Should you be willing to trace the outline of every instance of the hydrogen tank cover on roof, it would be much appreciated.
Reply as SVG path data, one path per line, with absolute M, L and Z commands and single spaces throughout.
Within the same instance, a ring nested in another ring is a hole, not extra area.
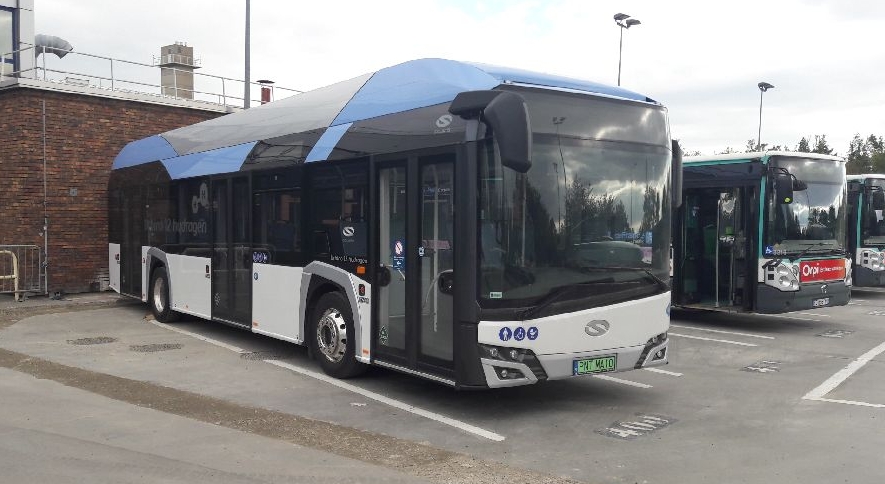
M 449 102 L 460 92 L 489 89 L 508 83 L 585 92 L 645 102 L 654 102 L 650 98 L 623 89 L 571 78 L 508 68 L 440 59 L 422 59 L 407 62 L 335 84 L 246 110 L 170 131 L 130 143 L 120 153 L 114 163 L 113 169 L 161 160 L 168 168 L 175 165 L 177 157 L 265 140 L 291 134 L 315 131 L 322 134 L 322 140 L 307 157 L 308 161 L 323 160 L 345 133 L 351 123 L 386 115 Z M 222 166 L 231 167 L 234 163 L 230 155 L 241 150 L 225 151 Z M 201 158 L 201 163 L 212 163 L 211 158 Z M 175 169 L 176 173 L 187 173 L 191 171 Z

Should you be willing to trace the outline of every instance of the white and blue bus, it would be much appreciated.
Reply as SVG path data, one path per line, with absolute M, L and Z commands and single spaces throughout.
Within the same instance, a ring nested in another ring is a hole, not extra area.
M 674 270 L 673 289 L 674 305 L 690 308 L 740 312 L 777 313 L 847 304 L 850 298 L 851 260 L 846 258 L 845 235 L 847 209 L 845 162 L 842 158 L 811 153 L 771 151 L 687 157 L 683 166 L 683 203 L 674 225 Z
M 855 285 L 868 287 L 885 286 L 885 215 L 885 174 L 863 174 L 861 175 L 848 175 L 848 202 L 847 247 L 853 262 L 853 281 Z
M 148 303 L 157 321 L 169 322 L 185 313 L 309 347 L 326 373 L 341 378 L 355 376 L 373 363 L 461 388 L 500 387 L 667 364 L 670 292 L 668 283 L 671 198 L 678 190 L 681 156 L 670 136 L 666 108 L 644 95 L 586 81 L 493 66 L 434 59 L 412 61 L 244 111 L 131 142 L 115 158 L 109 184 L 109 257 L 112 288 Z

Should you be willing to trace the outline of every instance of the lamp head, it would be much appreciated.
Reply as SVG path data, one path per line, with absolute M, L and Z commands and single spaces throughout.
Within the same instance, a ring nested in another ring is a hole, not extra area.
M 771 84 L 766 82 L 759 82 L 757 86 L 762 92 L 766 92 L 767 90 L 776 87 Z
M 626 20 L 625 24 L 627 29 L 633 25 L 638 25 L 642 23 L 637 19 L 633 18 L 629 18 L 631 19 Z
M 622 13 L 616 13 L 613 18 L 617 22 L 626 19 L 630 17 L 630 15 Z

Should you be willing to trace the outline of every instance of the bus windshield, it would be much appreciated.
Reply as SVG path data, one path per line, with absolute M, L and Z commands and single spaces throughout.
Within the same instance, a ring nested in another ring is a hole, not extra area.
M 523 318 L 556 313 L 549 306 L 566 302 L 569 311 L 657 294 L 668 290 L 670 220 L 669 182 L 671 157 L 665 110 L 659 107 L 578 96 L 530 91 L 521 93 L 526 98 L 533 129 L 533 164 L 525 175 L 502 166 L 490 142 L 481 156 L 479 179 L 479 300 L 482 308 L 526 308 Z
M 784 157 L 774 157 L 772 167 L 785 169 L 798 180 L 807 184 L 807 189 L 794 191 L 792 203 L 777 203 L 769 182 L 768 213 L 765 234 L 765 254 L 785 255 L 810 254 L 841 254 L 844 250 L 846 215 L 846 197 L 845 164 L 836 160 Z
M 883 216 L 883 209 L 885 209 L 885 179 L 877 178 L 867 179 L 866 184 L 867 189 L 864 194 L 864 204 L 861 224 L 863 237 L 862 242 L 864 246 L 885 246 L 885 216 Z

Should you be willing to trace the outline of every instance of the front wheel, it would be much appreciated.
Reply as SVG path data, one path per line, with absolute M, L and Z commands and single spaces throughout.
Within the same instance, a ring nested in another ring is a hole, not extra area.
M 351 309 L 349 303 L 340 293 L 332 292 L 320 297 L 313 314 L 313 333 L 310 337 L 311 345 L 314 353 L 317 357 L 324 372 L 329 375 L 338 378 L 347 378 L 357 376 L 366 370 L 367 366 L 356 360 L 356 344 Z
M 179 319 L 180 315 L 177 311 L 172 310 L 169 288 L 169 280 L 167 272 L 164 267 L 158 267 L 153 271 L 151 281 L 148 300 L 152 313 L 157 321 L 164 323 L 168 323 L 173 322 Z

